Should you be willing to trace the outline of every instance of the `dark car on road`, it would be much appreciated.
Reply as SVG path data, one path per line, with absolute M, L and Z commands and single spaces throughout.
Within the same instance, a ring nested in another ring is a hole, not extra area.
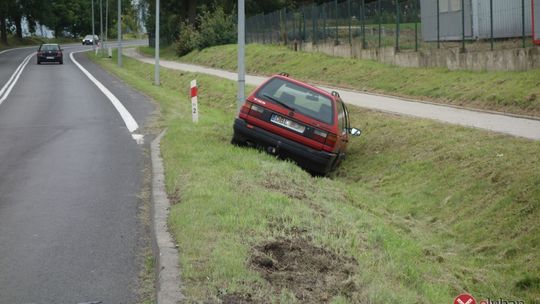
M 40 64 L 44 62 L 58 62 L 59 64 L 63 64 L 63 54 L 60 45 L 56 44 L 41 44 L 37 52 L 37 64 Z
M 86 35 L 82 40 L 82 45 L 89 45 L 96 44 L 96 46 L 99 42 L 99 37 L 97 35 L 91 36 L 93 35 Z
M 318 175 L 325 175 L 338 166 L 345 157 L 350 135 L 359 136 L 362 131 L 350 127 L 349 116 L 347 108 L 337 92 L 329 93 L 308 84 L 292 79 L 286 73 L 274 76 L 257 88 L 247 99 L 241 108 L 240 112 L 234 123 L 232 144 L 256 146 L 262 148 L 268 152 L 294 161 L 309 172 Z

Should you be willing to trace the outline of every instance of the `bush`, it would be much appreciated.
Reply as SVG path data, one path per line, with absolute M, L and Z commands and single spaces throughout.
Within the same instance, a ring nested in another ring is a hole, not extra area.
M 186 22 L 181 24 L 181 28 L 178 39 L 175 43 L 174 47 L 177 55 L 182 56 L 187 54 L 198 47 L 198 44 L 200 39 L 200 35 L 191 24 Z
M 182 56 L 190 52 L 195 49 L 201 49 L 212 46 L 234 43 L 236 40 L 236 27 L 234 15 L 227 15 L 221 7 L 217 7 L 213 12 L 207 10 L 199 17 L 200 25 L 199 29 L 195 29 L 193 25 L 186 22 L 181 24 L 181 27 L 178 39 L 175 43 L 175 49 L 178 56 Z
M 234 15 L 227 15 L 221 7 L 218 7 L 215 11 L 211 12 L 209 11 L 205 11 L 200 18 L 200 39 L 198 49 L 202 49 L 207 47 L 226 44 L 234 43 L 236 39 L 236 27 Z

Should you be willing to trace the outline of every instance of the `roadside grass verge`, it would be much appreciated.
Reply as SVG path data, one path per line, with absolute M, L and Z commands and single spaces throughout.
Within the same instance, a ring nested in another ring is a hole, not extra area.
M 362 137 L 351 142 L 349 157 L 331 178 L 313 178 L 293 164 L 254 150 L 230 145 L 233 118 L 236 108 L 236 83 L 214 77 L 161 69 L 162 87 L 153 87 L 153 67 L 125 57 L 123 69 L 117 69 L 114 59 L 94 58 L 97 62 L 161 104 L 161 125 L 169 129 L 162 142 L 162 155 L 165 162 L 167 190 L 173 204 L 169 221 L 170 228 L 178 243 L 185 293 L 190 301 L 242 303 L 249 300 L 255 303 L 448 303 L 460 292 L 470 292 L 478 299 L 521 299 L 531 303 L 540 303 L 540 143 L 431 121 L 400 117 L 351 107 L 351 122 L 365 131 Z M 190 80 L 197 78 L 199 85 L 200 122 L 192 124 L 188 94 Z
M 5 50 L 3 49 L 11 48 L 36 45 L 37 46 L 42 43 L 70 43 L 79 42 L 79 39 L 63 38 L 52 38 L 34 37 L 36 36 L 30 37 L 26 37 L 22 39 L 17 38 L 12 36 L 8 36 L 8 44 L 6 45 L 0 42 L 0 50 Z
M 307 81 L 357 90 L 407 97 L 460 106 L 534 116 L 540 117 L 540 73 L 536 70 L 520 72 L 490 72 L 456 71 L 440 68 L 405 68 L 379 63 L 374 61 L 342 58 L 318 53 L 295 52 L 283 46 L 248 44 L 246 51 L 246 68 L 249 73 L 265 75 L 287 72 L 294 77 Z M 195 51 L 179 59 L 170 48 L 163 50 L 164 58 L 203 65 L 227 70 L 236 71 L 237 63 L 237 45 L 226 45 Z M 153 48 L 140 48 L 144 54 L 153 54 Z

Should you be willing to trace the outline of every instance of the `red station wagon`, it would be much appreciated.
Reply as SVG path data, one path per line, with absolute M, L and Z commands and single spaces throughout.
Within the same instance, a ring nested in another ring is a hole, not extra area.
M 347 144 L 351 135 L 359 136 L 362 131 L 350 127 L 348 111 L 345 104 L 337 92 L 329 93 L 315 87 L 290 78 L 286 73 L 274 76 L 256 89 L 247 99 L 234 123 L 234 134 L 232 140 L 232 144 L 257 146 L 263 148 L 270 153 L 294 160 L 298 164 L 309 172 L 319 175 L 324 175 L 336 168 L 345 157 Z

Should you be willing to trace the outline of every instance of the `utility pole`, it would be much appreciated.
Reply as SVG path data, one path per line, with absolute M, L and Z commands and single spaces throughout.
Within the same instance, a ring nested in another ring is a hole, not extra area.
M 122 67 L 122 27 L 121 0 L 118 0 L 118 21 L 117 19 L 118 28 L 117 33 L 118 31 L 118 67 Z
M 245 100 L 245 0 L 238 0 L 238 64 L 238 83 L 237 110 L 240 111 L 240 109 Z
M 159 70 L 159 38 L 160 32 L 159 28 L 160 20 L 160 0 L 156 0 L 156 16 L 155 37 L 155 76 L 154 85 L 158 86 L 160 85 Z
M 92 48 L 94 52 L 95 50 L 95 29 L 94 12 L 94 0 L 91 0 L 92 14 Z
M 108 9 L 109 11 L 108 6 L 108 1 L 110 0 L 106 0 L 106 6 L 105 23 L 105 35 L 103 40 L 104 42 L 108 40 Z
M 102 16 L 103 18 L 102 9 L 102 0 L 100 0 L 100 38 L 101 46 L 102 46 L 103 34 L 103 23 Z M 100 51 L 102 51 L 102 47 L 101 48 L 100 46 Z

